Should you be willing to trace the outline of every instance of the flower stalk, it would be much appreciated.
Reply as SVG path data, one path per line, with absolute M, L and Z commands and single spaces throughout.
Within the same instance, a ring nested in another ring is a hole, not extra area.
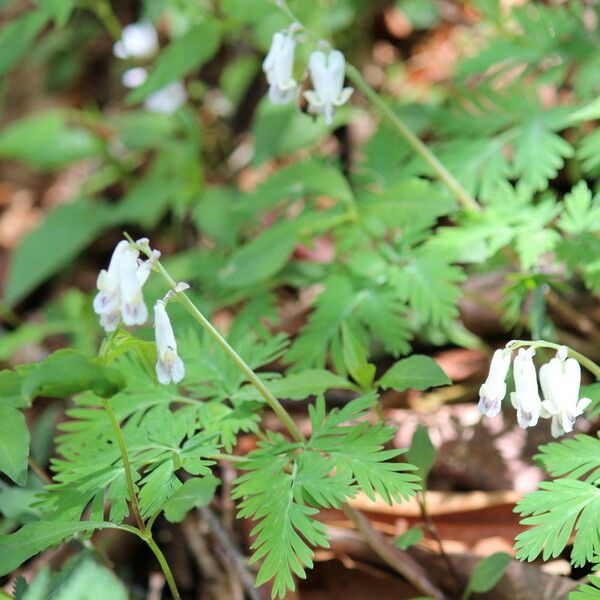
M 250 383 L 254 385 L 264 399 L 281 421 L 295 441 L 301 443 L 305 441 L 303 436 L 294 420 L 262 381 L 228 342 L 192 302 L 183 290 L 178 291 L 177 283 L 166 270 L 160 262 L 156 260 L 154 267 L 166 281 L 174 295 L 198 323 L 225 352 L 247 378 Z M 143 244 L 139 249 L 150 257 L 151 253 L 149 246 Z

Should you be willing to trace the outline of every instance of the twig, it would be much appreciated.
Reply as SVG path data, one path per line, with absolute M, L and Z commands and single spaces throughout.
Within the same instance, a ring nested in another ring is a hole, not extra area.
M 431 582 L 422 568 L 409 554 L 388 544 L 383 535 L 373 528 L 368 519 L 361 513 L 345 503 L 342 508 L 347 517 L 351 520 L 369 546 L 376 554 L 380 558 L 397 572 L 404 576 L 412 585 L 422 593 L 438 600 L 446 600 L 445 594 Z
M 464 584 L 453 562 L 445 551 L 442 540 L 435 524 L 428 511 L 425 494 L 421 492 L 417 492 L 417 500 L 421 509 L 421 513 L 427 529 L 432 538 L 437 542 L 439 552 L 446 566 L 448 572 L 456 588 L 455 590 L 457 594 L 463 590 Z
M 261 600 L 261 596 L 254 586 L 254 578 L 248 567 L 246 559 L 237 548 L 221 524 L 219 520 L 210 508 L 204 507 L 199 509 L 201 517 L 208 526 L 224 552 L 236 570 L 249 598 L 253 600 Z

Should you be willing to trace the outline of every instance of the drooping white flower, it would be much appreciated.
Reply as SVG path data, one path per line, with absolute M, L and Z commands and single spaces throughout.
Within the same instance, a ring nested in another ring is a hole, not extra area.
M 148 317 L 148 312 L 143 298 L 142 287 L 149 273 L 139 268 L 138 258 L 139 252 L 128 246 L 123 253 L 120 265 L 121 309 L 123 324 L 131 326 L 144 324 Z
M 148 96 L 144 102 L 144 107 L 147 111 L 162 114 L 169 115 L 174 113 L 187 102 L 188 96 L 183 81 L 177 80 L 158 90 Z
M 94 312 L 102 317 L 106 320 L 107 316 L 112 314 L 113 318 L 107 321 L 112 321 L 115 313 L 120 313 L 121 290 L 120 289 L 120 265 L 124 252 L 129 245 L 128 241 L 124 240 L 117 244 L 111 257 L 108 269 L 101 270 L 97 279 L 97 287 L 99 291 L 95 297 L 93 303 Z M 104 327 L 108 331 L 115 330 Z
M 146 80 L 148 76 L 148 73 L 146 69 L 142 67 L 134 67 L 124 72 L 121 79 L 123 85 L 128 88 L 133 89 L 138 87 L 142 85 Z
M 539 419 L 541 408 L 541 401 L 538 389 L 537 375 L 533 359 L 535 352 L 533 347 L 519 349 L 518 353 L 514 361 L 513 371 L 515 384 L 515 392 L 511 393 L 511 401 L 513 405 L 517 410 L 517 419 L 520 427 L 525 428 L 536 425 Z
M 308 112 L 324 115 L 326 123 L 331 125 L 336 107 L 343 105 L 348 101 L 353 92 L 353 87 L 343 87 L 345 74 L 345 57 L 339 50 L 332 50 L 327 53 L 320 51 L 316 51 L 311 54 L 309 61 L 309 69 L 314 89 L 303 93 L 309 103 Z
M 116 57 L 122 59 L 134 58 L 139 59 L 149 58 L 157 52 L 158 48 L 158 36 L 156 30 L 152 24 L 145 22 L 141 22 L 128 25 L 122 29 L 121 38 L 113 45 L 113 52 Z
M 511 361 L 512 356 L 510 350 L 500 349 L 495 351 L 492 359 L 488 376 L 485 382 L 481 385 L 479 393 L 480 397 L 478 407 L 480 412 L 489 417 L 497 416 L 501 409 L 502 401 L 506 394 L 506 385 L 505 381 Z
M 124 239 L 116 245 L 107 270 L 102 270 L 98 277 L 97 284 L 99 291 L 93 302 L 94 312 L 100 316 L 100 325 L 108 332 L 115 331 L 121 319 L 127 325 L 140 325 L 146 322 L 148 315 L 148 311 L 143 299 L 142 288 L 150 273 L 153 263 L 161 253 L 153 251 L 153 258 L 145 261 L 139 261 L 139 251 L 134 248 Z
M 298 25 L 294 24 L 285 33 L 281 32 L 275 33 L 272 39 L 271 46 L 263 62 L 262 68 L 269 84 L 269 98 L 273 104 L 287 104 L 293 100 L 297 84 L 293 77 L 294 58 L 296 43 L 294 35 Z
M 159 299 L 154 306 L 155 322 L 155 337 L 157 349 L 157 353 L 156 372 L 158 380 L 161 384 L 178 383 L 184 378 L 185 370 L 183 362 L 177 353 L 177 345 L 171 323 L 166 310 L 165 302 Z
M 540 372 L 540 382 L 544 397 L 542 404 L 542 416 L 551 418 L 551 433 L 555 437 L 571 432 L 576 419 L 592 401 L 588 398 L 579 399 L 579 391 L 581 380 L 581 369 L 579 363 L 573 358 L 567 358 L 566 352 L 560 348 L 555 357 L 541 367 Z

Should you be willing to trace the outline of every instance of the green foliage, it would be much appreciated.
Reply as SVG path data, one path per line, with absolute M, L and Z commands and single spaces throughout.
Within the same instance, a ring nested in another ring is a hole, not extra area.
M 569 594 L 569 600 L 597 600 L 600 596 L 600 577 L 589 575 L 586 583 L 579 584 L 577 590 Z
M 42 225 L 26 238 L 12 258 L 5 289 L 5 301 L 13 305 L 21 300 L 49 277 L 67 266 L 98 234 L 107 223 L 107 213 L 104 206 L 87 200 L 80 200 L 61 206 L 52 211 Z
M 4 575 L 14 570 L 29 558 L 51 546 L 58 544 L 64 540 L 70 539 L 77 534 L 115 526 L 109 523 L 89 521 L 85 522 L 40 521 L 27 524 L 11 535 L 0 535 L 0 575 Z
M 441 368 L 432 358 L 422 355 L 415 355 L 397 362 L 387 371 L 386 371 L 377 384 L 383 388 L 392 388 L 398 391 L 404 391 L 410 388 L 422 390 L 433 387 L 450 384 L 450 380 Z
M 312 566 L 313 546 L 328 546 L 319 510 L 339 506 L 360 491 L 391 503 L 409 499 L 426 479 L 436 454 L 425 429 L 417 429 L 405 464 L 392 444 L 394 428 L 368 418 L 377 401 L 376 389 L 422 390 L 451 382 L 431 357 L 410 354 L 413 343 L 425 353 L 434 345 L 476 345 L 459 320 L 461 297 L 489 305 L 470 284 L 490 277 L 506 329 L 523 325 L 535 338 L 556 332 L 546 294 L 588 293 L 591 301 L 600 290 L 600 210 L 596 193 L 600 166 L 599 104 L 600 68 L 595 31 L 588 27 L 583 5 L 575 0 L 552 6 L 532 2 L 504 9 L 495 0 L 479 0 L 478 48 L 459 58 L 455 77 L 446 77 L 424 93 L 395 93 L 404 82 L 404 65 L 377 66 L 387 77 L 381 89 L 395 92 L 390 105 L 477 202 L 481 210 L 465 210 L 439 181 L 438 174 L 384 121 L 363 128 L 350 107 L 338 111 L 331 126 L 300 111 L 295 104 L 275 106 L 260 97 L 261 61 L 273 33 L 289 25 L 287 17 L 264 0 L 224 0 L 213 15 L 203 3 L 143 1 L 138 17 L 161 24 L 161 49 L 153 59 L 113 61 L 104 27 L 116 28 L 104 8 L 68 0 L 40 0 L 0 29 L 0 74 L 32 65 L 51 106 L 73 97 L 78 107 L 31 114 L 10 110 L 0 137 L 0 156 L 61 184 L 60 202 L 12 253 L 4 291 L 4 314 L 46 301 L 32 296 L 45 282 L 67 281 L 72 267 L 93 263 L 86 250 L 103 231 L 123 227 L 158 240 L 162 250 L 181 250 L 164 261 L 175 278 L 191 283 L 196 305 L 230 319 L 228 340 L 278 399 L 310 402 L 311 437 L 296 444 L 271 431 L 239 466 L 244 472 L 234 485 L 242 516 L 256 521 L 253 562 L 260 561 L 258 584 L 274 579 L 273 594 L 281 596 Z M 77 349 L 60 350 L 35 366 L 0 372 L 1 472 L 19 486 L 26 485 L 30 436 L 22 410 L 37 396 L 58 398 L 65 411 L 51 464 L 54 482 L 42 491 L 30 486 L 0 490 L 0 507 L 9 528 L 28 524 L 0 540 L 0 570 L 6 573 L 45 548 L 97 528 L 120 525 L 130 514 L 131 496 L 115 431 L 105 409 L 109 405 L 122 429 L 142 518 L 182 521 L 190 510 L 209 503 L 218 485 L 213 468 L 220 452 L 233 452 L 241 432 L 258 433 L 265 399 L 209 335 L 196 335 L 174 305 L 173 319 L 187 375 L 180 385 L 158 386 L 154 373 L 156 350 L 145 329 L 135 336 L 120 330 L 104 341 L 100 358 L 90 358 L 99 341 L 87 295 L 58 297 L 42 307 L 43 322 L 26 322 L 0 340 L 0 359 L 9 361 L 23 345 L 66 337 Z M 537 458 L 554 478 L 518 504 L 529 528 L 516 540 L 520 559 L 558 556 L 574 533 L 573 562 L 580 566 L 598 553 L 597 498 L 600 441 L 581 435 L 541 447 Z M 300 0 L 289 0 L 309 32 L 296 51 L 304 66 L 314 37 L 338 43 L 349 59 L 370 48 L 370 2 L 342 0 L 318 8 Z M 184 79 L 190 98 L 175 114 L 156 114 L 132 106 L 171 82 Z M 106 583 L 106 598 L 125 593 L 91 562 L 65 576 L 64 598 Z M 396 4 L 414 28 L 426 30 L 447 18 L 434 1 L 397 0 Z M 477 565 L 467 593 L 485 590 L 500 577 L 507 557 L 495 555 Z M 47 598 L 58 579 L 43 570 L 28 590 L 19 582 L 18 597 Z M 76 77 L 90 71 L 88 43 L 103 52 L 102 90 Z M 144 84 L 126 95 L 117 80 L 125 68 L 142 65 L 150 72 Z M 344 390 L 352 400 L 327 412 L 329 390 Z M 396 542 L 402 549 L 418 541 L 419 530 L 411 530 Z M 152 301 L 165 292 L 150 281 Z M 40 206 L 54 206 L 54 199 L 40 195 Z M 376 367 L 395 361 L 383 375 Z M 577 595 L 596 587 L 594 578 Z M 293 76 L 302 82 L 299 63 Z
M 598 480 L 600 465 L 600 439 L 587 435 L 579 434 L 572 438 L 540 446 L 540 453 L 536 457 L 552 477 L 567 477 L 575 479 L 585 477 L 585 482 L 594 483 Z
M 427 479 L 430 472 L 435 462 L 436 454 L 435 448 L 431 441 L 427 428 L 422 426 L 418 426 L 413 436 L 410 448 L 407 454 L 407 458 L 410 463 L 415 465 L 417 469 L 417 473 L 422 482 L 423 487 L 426 487 Z
M 192 70 L 197 68 L 212 57 L 218 48 L 220 37 L 220 26 L 217 21 L 211 19 L 192 27 L 181 37 L 174 41 L 162 51 L 149 77 L 144 83 L 129 94 L 128 98 L 129 102 L 134 103 L 141 101 L 154 92 L 175 80 L 181 78 Z
M 420 542 L 424 537 L 424 533 L 422 529 L 418 527 L 412 527 L 396 538 L 394 541 L 395 546 L 402 550 L 405 550 L 414 545 Z
M 62 570 L 56 573 L 51 573 L 47 567 L 42 569 L 29 585 L 23 577 L 18 578 L 15 584 L 14 595 L 14 600 L 67 600 L 75 598 L 83 600 L 92 600 L 99 597 L 113 598 L 117 600 L 126 600 L 129 596 L 125 587 L 111 571 L 97 564 L 83 552 L 70 560 Z
M 592 559 L 600 550 L 600 533 L 598 521 L 596 517 L 600 508 L 600 494 L 598 488 L 589 483 L 573 479 L 558 479 L 550 482 L 542 482 L 539 486 L 539 490 L 528 495 L 519 502 L 515 510 L 525 517 L 521 524 L 536 526 L 516 536 L 517 558 L 531 561 L 541 554 L 545 560 L 559 556 L 566 546 L 570 536 L 574 532 L 573 548 L 570 561 L 576 566 L 581 566 Z
M 99 138 L 92 134 L 90 130 L 69 123 L 69 113 L 62 111 L 53 111 L 36 115 L 14 123 L 4 129 L 0 134 L 0 157 L 16 159 L 43 170 L 49 170 L 58 169 L 79 160 L 100 155 L 102 148 L 102 144 Z
M 490 591 L 495 587 L 502 577 L 511 560 L 511 555 L 502 552 L 498 552 L 486 557 L 482 559 L 476 564 L 471 573 L 467 586 L 463 595 L 463 599 L 468 599 L 472 593 L 484 593 Z
M 267 441 L 259 442 L 259 448 L 249 454 L 241 467 L 245 472 L 235 483 L 234 497 L 241 500 L 239 516 L 260 520 L 252 534 L 257 536 L 252 548 L 255 552 L 251 560 L 255 562 L 264 557 L 257 578 L 257 585 L 274 577 L 273 596 L 283 596 L 287 589 L 294 589 L 293 574 L 304 578 L 306 569 L 312 566 L 312 546 L 328 547 L 324 525 L 314 519 L 320 508 L 339 507 L 342 502 L 353 497 L 360 488 L 373 500 L 377 492 L 389 503 L 407 498 L 415 493 L 418 478 L 407 472 L 415 467 L 402 463 L 389 461 L 400 454 L 402 450 L 384 450 L 384 444 L 393 436 L 393 429 L 380 424 L 374 425 L 364 422 L 357 425 L 345 425 L 347 421 L 364 415 L 364 411 L 373 405 L 374 396 L 365 396 L 352 401 L 341 410 L 335 409 L 326 415 L 322 396 L 311 409 L 312 435 L 305 445 L 287 442 L 281 435 L 270 433 Z
M 181 487 L 173 494 L 170 497 L 164 505 L 164 512 L 167 519 L 172 522 L 181 522 L 192 508 L 208 506 L 214 495 L 216 489 L 220 482 L 216 477 L 208 476 L 201 478 L 193 478 L 185 481 Z

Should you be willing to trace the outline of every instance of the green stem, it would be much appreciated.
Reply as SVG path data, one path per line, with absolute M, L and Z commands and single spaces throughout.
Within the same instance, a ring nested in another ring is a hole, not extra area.
M 480 211 L 481 207 L 462 186 L 431 151 L 409 128 L 402 120 L 387 104 L 381 97 L 368 83 L 363 77 L 359 70 L 351 64 L 346 63 L 346 75 L 372 104 L 391 124 L 409 144 L 413 149 L 435 172 L 437 176 L 455 196 L 460 204 L 467 210 L 474 212 Z
M 557 350 L 563 346 L 563 345 L 542 340 L 535 341 L 525 340 L 513 340 L 507 344 L 507 348 L 514 350 L 522 347 L 547 348 Z M 599 380 L 600 380 L 600 366 L 584 355 L 567 346 L 568 351 L 568 355 L 575 359 Z
M 445 167 L 427 146 L 418 138 L 363 77 L 359 70 L 351 64 L 346 63 L 346 75 L 379 112 L 383 116 L 388 119 L 391 124 L 409 144 L 435 172 L 437 176 L 455 196 L 464 209 L 474 212 L 479 212 L 482 208 Z M 285 0 L 274 0 L 276 5 L 291 21 L 299 23 L 308 34 L 311 34 L 301 23 L 295 14 L 290 8 Z
M 134 483 L 132 473 L 132 469 L 122 431 L 112 407 L 107 399 L 102 399 L 103 406 L 107 414 L 116 437 L 123 462 L 125 473 L 127 486 L 130 498 L 130 508 L 136 522 L 141 532 L 145 532 L 146 528 L 140 512 Z
M 114 12 L 109 0 L 90 0 L 83 5 L 96 15 L 115 41 L 121 38 L 122 28 L 120 23 Z
M 164 555 L 152 537 L 145 537 L 143 538 L 154 554 L 158 561 L 164 574 L 173 598 L 173 600 L 180 600 L 181 598 L 175 582 L 173 574 L 166 560 Z
M 256 388 L 287 429 L 296 442 L 303 442 L 304 438 L 297 425 L 289 414 L 256 374 L 210 322 L 196 307 L 185 293 L 176 291 L 176 282 L 165 269 L 160 262 L 156 261 L 155 266 L 179 300 L 191 315 L 212 338 L 225 352 L 237 367 Z M 151 258 L 149 248 L 139 248 Z

